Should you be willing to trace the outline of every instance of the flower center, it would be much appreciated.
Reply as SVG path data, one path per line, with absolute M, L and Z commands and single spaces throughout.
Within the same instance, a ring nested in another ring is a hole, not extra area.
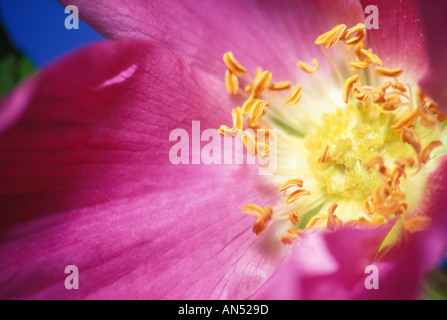
M 304 232 L 313 232 L 318 229 L 333 230 L 343 225 L 363 228 L 380 225 L 395 219 L 397 228 L 409 232 L 418 232 L 430 224 L 430 217 L 412 215 L 412 211 L 418 203 L 422 190 L 413 191 L 416 186 L 424 186 L 429 172 L 437 165 L 432 160 L 432 151 L 443 144 L 439 139 L 442 124 L 447 118 L 435 103 L 419 91 L 415 92 L 410 84 L 400 82 L 399 78 L 405 71 L 401 68 L 385 68 L 381 59 L 369 49 L 365 49 L 366 26 L 360 23 L 348 29 L 342 24 L 319 36 L 315 41 L 333 69 L 334 78 L 338 79 L 335 84 L 322 80 L 316 75 L 320 65 L 316 58 L 312 59 L 313 67 L 300 60 L 296 65 L 316 86 L 312 99 L 308 97 L 300 84 L 293 85 L 288 81 L 272 83 L 273 74 L 258 68 L 253 79 L 244 74 L 248 72 L 229 51 L 223 56 L 226 65 L 225 84 L 229 94 L 244 96 L 245 102 L 232 110 L 233 127 L 223 125 L 218 129 L 222 135 L 241 138 L 248 151 L 259 159 L 264 160 L 274 153 L 279 154 L 277 174 L 285 180 L 279 187 L 279 191 L 284 193 L 284 202 L 273 207 L 246 204 L 241 212 L 257 216 L 252 232 L 259 236 L 275 220 L 282 230 L 280 241 L 289 245 Z M 271 148 L 267 141 L 272 129 L 278 130 L 278 143 Z M 337 60 L 325 51 L 338 45 L 338 52 L 342 52 L 342 58 Z M 337 87 L 343 87 L 338 98 L 334 99 L 332 94 Z M 247 82 L 241 94 L 239 88 L 239 78 Z M 327 105 L 334 105 L 332 112 L 327 110 Z M 290 91 L 287 95 L 281 96 L 281 91 Z
M 305 147 L 309 150 L 308 164 L 315 178 L 323 187 L 328 195 L 365 201 L 381 183 L 381 180 L 375 172 L 366 169 L 364 165 L 371 157 L 378 156 L 382 157 L 386 165 L 391 166 L 395 159 L 413 155 L 413 149 L 407 144 L 403 143 L 399 135 L 392 128 L 396 118 L 394 114 L 382 111 L 379 107 L 368 101 L 355 103 L 351 102 L 344 108 L 340 108 L 334 113 L 323 114 L 322 124 L 317 127 L 315 132 L 308 134 L 305 138 Z

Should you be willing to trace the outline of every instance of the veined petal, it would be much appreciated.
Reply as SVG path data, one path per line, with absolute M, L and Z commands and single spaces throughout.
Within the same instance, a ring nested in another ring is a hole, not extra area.
M 406 78 L 416 80 L 420 78 L 426 71 L 429 64 L 426 49 L 423 44 L 425 36 L 423 30 L 423 24 L 418 12 L 416 0 L 402 1 L 370 0 L 361 0 L 363 7 L 366 8 L 371 5 L 377 7 L 378 23 L 378 29 L 371 29 L 367 30 L 367 45 L 373 49 L 383 61 L 384 66 L 390 68 L 404 68 Z M 371 10 L 365 13 L 366 17 L 372 15 Z
M 44 70 L 0 102 L 0 110 L 18 110 L 15 123 L 9 119 L 7 129 L 0 137 L 0 296 L 5 299 L 33 298 L 44 299 L 98 298 L 143 299 L 168 299 L 247 298 L 270 276 L 285 247 L 266 240 L 269 234 L 256 238 L 251 233 L 252 217 L 241 214 L 240 209 L 247 202 L 272 204 L 271 197 L 280 195 L 262 181 L 254 165 L 173 165 L 169 159 L 170 149 L 175 142 L 168 141 L 173 129 L 183 129 L 191 135 L 192 121 L 200 120 L 202 129 L 217 128 L 225 114 L 224 108 L 229 104 L 227 95 L 215 93 L 216 87 L 204 88 L 203 80 L 188 63 L 167 49 L 142 41 L 117 41 L 94 44 Z M 66 290 L 64 285 L 66 265 L 75 265 L 79 268 L 80 290 Z M 216 82 L 210 76 L 206 84 Z
M 447 62 L 445 62 L 445 56 L 447 52 L 447 45 L 444 40 L 447 31 L 446 14 L 447 8 L 445 3 L 438 1 L 423 1 L 415 0 L 399 2 L 368 0 L 362 0 L 363 6 L 374 5 L 379 9 L 379 29 L 368 30 L 368 42 L 376 48 L 379 54 L 390 67 L 403 67 L 408 75 L 414 79 L 420 79 L 420 84 L 425 93 L 435 100 L 444 112 L 447 104 L 446 81 L 444 76 L 447 71 Z
M 321 51 L 313 44 L 318 35 L 341 23 L 353 25 L 363 21 L 363 15 L 360 3 L 354 0 L 332 1 L 328 0 L 304 1 L 283 0 L 279 1 L 244 1 L 192 0 L 188 1 L 174 0 L 168 4 L 155 0 L 138 1 L 110 0 L 105 2 L 98 0 L 58 0 L 64 5 L 70 4 L 78 6 L 81 18 L 101 34 L 110 39 L 134 39 L 154 41 L 171 49 L 196 65 L 222 75 L 221 63 L 222 55 L 231 49 L 237 59 L 250 70 L 254 70 L 261 65 L 268 70 L 275 70 L 276 81 L 292 80 L 289 66 L 297 63 L 296 59 L 310 62 L 312 58 L 323 61 Z

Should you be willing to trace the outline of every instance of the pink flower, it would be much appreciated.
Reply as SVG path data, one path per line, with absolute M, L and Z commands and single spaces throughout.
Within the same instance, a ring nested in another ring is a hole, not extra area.
M 313 231 L 313 227 L 306 228 L 302 239 L 289 235 L 293 247 L 277 241 L 286 224 L 275 205 L 285 201 L 275 180 L 258 175 L 257 167 L 250 165 L 174 165 L 169 162 L 170 134 L 174 129 L 191 130 L 192 121 L 200 121 L 201 129 L 218 128 L 227 121 L 232 108 L 245 102 L 247 96 L 226 93 L 222 55 L 229 50 L 252 73 L 259 67 L 271 71 L 275 82 L 288 80 L 302 84 L 303 100 L 318 102 L 321 94 L 307 75 L 295 66 L 298 59 L 308 63 L 316 57 L 325 82 L 341 98 L 342 86 L 327 56 L 336 57 L 333 53 L 324 53 L 313 43 L 319 35 L 342 23 L 352 27 L 365 20 L 364 9 L 369 3 L 353 1 L 170 1 L 168 5 L 160 1 L 133 1 L 60 0 L 63 5 L 78 5 L 81 18 L 112 41 L 95 44 L 61 60 L 19 86 L 0 103 L 0 198 L 2 239 L 0 245 L 0 297 L 5 298 L 60 299 L 97 298 L 156 299 L 328 298 L 414 298 L 422 276 L 439 261 L 445 246 L 446 217 L 443 211 L 447 163 L 440 156 L 426 166 L 436 170 L 418 185 L 409 218 L 401 219 L 399 214 L 377 227 L 347 227 L 346 207 L 340 206 L 323 218 L 325 225 L 331 219 L 335 232 Z M 415 87 L 421 78 L 421 89 L 445 111 L 447 103 L 445 90 L 447 66 L 443 58 L 447 48 L 441 37 L 443 33 L 432 17 L 443 11 L 421 6 L 421 19 L 414 1 L 393 4 L 375 0 L 380 13 L 380 30 L 368 30 L 368 44 L 387 67 L 403 68 L 405 80 Z M 396 221 L 404 222 L 420 216 L 430 218 L 431 224 L 427 230 L 408 235 L 407 241 L 393 239 L 391 250 L 379 250 Z M 266 220 L 274 220 L 258 238 L 252 232 L 253 218 L 240 212 L 248 204 L 275 207 Z M 374 263 L 379 267 L 381 290 L 364 290 L 365 266 Z M 79 269 L 79 290 L 66 290 L 64 268 L 75 264 Z M 320 209 L 324 211 L 333 202 L 325 200 Z M 288 117 L 276 119 L 286 128 Z

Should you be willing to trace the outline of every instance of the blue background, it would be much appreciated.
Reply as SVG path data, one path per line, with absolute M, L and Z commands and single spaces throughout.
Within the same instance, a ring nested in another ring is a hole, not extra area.
M 14 45 L 28 57 L 35 66 L 40 67 L 47 64 L 56 58 L 65 54 L 88 43 L 105 39 L 80 20 L 79 29 L 67 30 L 64 24 L 65 20 L 69 15 L 64 12 L 64 7 L 55 0 L 0 0 L 0 18 L 10 37 Z

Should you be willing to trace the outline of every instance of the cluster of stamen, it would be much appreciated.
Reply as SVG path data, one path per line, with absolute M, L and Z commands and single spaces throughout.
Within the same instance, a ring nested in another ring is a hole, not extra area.
M 404 202 L 406 195 L 401 191 L 399 187 L 401 179 L 406 179 L 405 167 L 414 167 L 414 160 L 411 158 L 401 158 L 395 161 L 395 167 L 391 170 L 385 166 L 383 157 L 375 156 L 363 165 L 368 170 L 376 166 L 377 170 L 377 173 L 383 182 L 381 185 L 376 188 L 372 196 L 368 197 L 364 204 L 364 207 L 367 214 L 371 216 L 376 213 L 386 217 L 391 217 L 391 215 L 401 216 L 408 209 L 408 204 Z
M 300 226 L 301 214 L 295 204 L 302 198 L 311 196 L 311 191 L 303 188 L 305 182 L 301 179 L 295 178 L 286 181 L 279 187 L 279 191 L 284 193 L 285 200 L 277 214 L 269 205 L 264 208 L 254 204 L 248 204 L 242 208 L 242 213 L 258 216 L 252 231 L 257 235 L 265 231 L 271 221 L 282 220 L 289 224 L 285 234 L 281 235 L 280 241 L 289 245 L 303 233 L 322 227 L 331 231 L 343 225 L 370 226 L 380 225 L 396 217 L 402 220 L 405 228 L 409 233 L 424 230 L 430 224 L 430 218 L 426 217 L 403 218 L 408 209 L 406 196 L 401 187 L 403 180 L 420 172 L 422 167 L 430 161 L 432 151 L 443 144 L 437 140 L 428 142 L 424 147 L 418 130 L 420 126 L 439 134 L 441 123 L 447 119 L 436 104 L 421 92 L 417 93 L 415 98 L 409 85 L 400 82 L 398 78 L 403 72 L 403 68 L 385 68 L 379 56 L 370 49 L 365 48 L 366 26 L 360 23 L 348 29 L 346 25 L 341 24 L 321 35 L 315 41 L 316 45 L 329 49 L 343 42 L 347 50 L 354 48 L 355 58 L 349 62 L 351 72 L 360 72 L 373 65 L 376 77 L 383 77 L 392 79 L 377 87 L 362 86 L 359 81 L 361 74 L 356 73 L 348 77 L 343 85 L 342 98 L 346 104 L 351 103 L 351 94 L 360 103 L 367 103 L 378 107 L 379 112 L 390 113 L 408 106 L 410 111 L 402 111 L 396 121 L 390 127 L 405 146 L 409 145 L 414 151 L 414 158 L 408 154 L 392 159 L 376 154 L 363 164 L 364 169 L 375 172 L 380 181 L 363 203 L 363 208 L 366 215 L 350 221 L 342 221 L 336 211 L 340 204 L 334 201 L 328 206 L 324 206 L 323 212 L 315 215 L 304 226 Z M 290 91 L 283 101 L 286 105 L 294 106 L 298 104 L 303 94 L 300 84 L 291 85 L 289 81 L 272 83 L 272 73 L 258 68 L 252 81 L 245 85 L 244 91 L 248 96 L 242 106 L 232 110 L 233 127 L 223 125 L 218 129 L 222 135 L 234 137 L 240 135 L 245 146 L 251 154 L 260 157 L 267 157 L 269 153 L 268 136 L 268 127 L 261 119 L 267 114 L 270 104 L 262 95 L 267 91 Z M 224 56 L 224 61 L 227 67 L 225 78 L 226 87 L 229 94 L 238 94 L 239 80 L 247 71 L 234 57 L 229 51 Z M 316 161 L 322 166 L 330 166 L 332 162 L 341 165 L 336 158 L 337 147 L 328 143 L 323 144 Z M 319 67 L 318 61 L 312 58 L 313 67 L 300 60 L 296 66 L 305 73 L 315 73 Z M 265 128 L 262 139 L 258 139 L 258 134 L 252 130 L 244 130 L 244 115 L 247 129 Z M 386 164 L 392 162 L 392 167 Z M 286 210 L 289 205 L 292 209 Z

